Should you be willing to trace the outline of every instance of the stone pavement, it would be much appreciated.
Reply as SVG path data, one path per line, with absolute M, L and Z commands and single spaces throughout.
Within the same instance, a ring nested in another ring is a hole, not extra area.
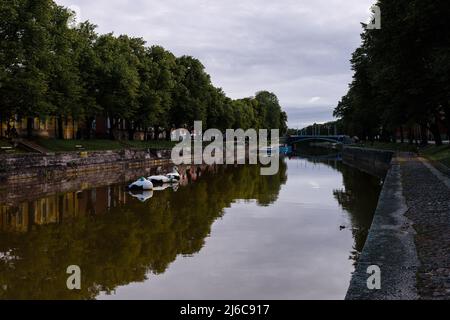
M 414 240 L 418 257 L 420 263 L 417 272 L 417 293 L 421 299 L 450 299 L 450 178 L 444 175 L 434 168 L 425 160 L 409 155 L 403 155 L 399 157 L 403 190 L 403 194 L 408 208 L 406 215 L 411 221 L 416 232 Z
M 421 300 L 450 299 L 450 177 L 440 172 L 427 161 L 412 154 L 398 154 L 394 158 L 386 178 L 374 219 L 366 244 L 359 260 L 347 294 L 347 300 Z M 367 271 L 369 266 L 380 266 L 381 272 L 381 290 L 370 290 L 367 284 L 368 276 Z

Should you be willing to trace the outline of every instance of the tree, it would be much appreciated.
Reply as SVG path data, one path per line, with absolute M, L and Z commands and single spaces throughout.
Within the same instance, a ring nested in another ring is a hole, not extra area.
M 381 9 L 383 16 L 382 30 L 365 30 L 362 34 L 362 45 L 353 53 L 352 65 L 354 72 L 354 77 L 347 94 L 335 109 L 335 116 L 341 117 L 348 132 L 358 134 L 365 138 L 375 135 L 380 135 L 382 139 L 390 140 L 395 130 L 400 129 L 403 142 L 403 128 L 418 124 L 421 128 L 422 144 L 427 144 L 428 130 L 433 133 L 436 143 L 442 144 L 439 127 L 449 99 L 448 90 L 448 63 L 449 33 L 446 26 L 450 9 L 446 1 L 427 2 L 419 0 L 409 1 L 405 0 L 395 1 L 379 0 L 377 4 Z M 446 116 L 448 129 L 450 123 Z
M 286 116 L 282 114 L 282 110 L 278 99 L 276 95 L 267 91 L 262 91 L 257 93 L 255 98 L 258 102 L 258 115 L 263 128 L 270 130 L 271 129 L 280 129 L 286 127 L 282 120 Z
M 95 44 L 98 38 L 96 31 L 97 26 L 94 25 L 87 21 L 82 23 L 76 28 L 74 29 L 75 33 L 74 48 L 72 48 L 78 68 L 78 72 L 82 88 L 82 94 L 80 98 L 80 104 L 83 106 L 82 115 L 84 119 L 84 130 L 83 137 L 89 139 L 91 138 L 93 124 L 96 117 L 104 113 L 102 107 L 98 104 L 99 96 L 99 90 L 98 85 L 97 70 L 100 63 L 99 58 L 95 49 Z
M 49 73 L 50 57 L 50 33 L 52 10 L 55 4 L 50 0 L 38 0 L 34 1 L 20 0 L 9 0 L 1 3 L 0 14 L 2 16 L 1 37 L 2 56 L 1 61 L 3 68 L 1 92 L 3 109 L 9 116 L 16 115 L 27 119 L 27 134 L 31 138 L 33 126 L 33 118 L 42 116 L 49 113 L 52 109 L 46 98 L 48 87 L 47 78 Z
M 174 71 L 177 67 L 175 56 L 160 46 L 154 46 L 146 51 L 146 55 L 144 59 L 143 69 L 141 75 L 140 106 L 139 114 L 141 115 L 140 119 L 143 119 L 141 124 L 144 128 L 155 127 L 155 132 L 154 136 L 157 140 L 161 128 L 166 128 L 166 138 L 170 138 L 170 133 L 172 126 L 170 116 L 172 105 L 172 95 L 175 85 L 175 78 Z
M 138 105 L 138 93 L 140 82 L 138 71 L 139 60 L 137 56 L 138 54 L 133 47 L 138 43 L 143 44 L 143 40 L 130 38 L 126 36 L 114 37 L 113 34 L 107 34 L 99 37 L 95 44 L 94 48 L 98 57 L 99 64 L 96 69 L 96 84 L 98 92 L 97 98 L 97 102 L 102 108 L 105 114 L 111 121 L 111 127 L 110 134 L 111 138 L 115 138 L 114 134 L 119 125 L 119 121 L 124 121 L 131 120 L 135 116 Z
M 176 84 L 174 89 L 173 104 L 171 111 L 171 121 L 175 126 L 179 128 L 183 127 L 192 128 L 195 121 L 201 121 L 206 123 L 207 111 L 208 92 L 212 85 L 210 80 L 210 76 L 205 72 L 204 67 L 199 60 L 189 56 L 185 56 L 176 59 L 177 67 L 175 73 Z
M 48 90 L 47 101 L 52 106 L 53 114 L 58 120 L 58 130 L 57 135 L 60 139 L 64 139 L 63 132 L 63 121 L 71 117 L 72 121 L 80 118 L 84 111 L 82 101 L 82 96 L 86 94 L 83 87 L 80 76 L 80 69 L 78 63 L 79 58 L 77 53 L 79 43 L 76 31 L 68 28 L 68 22 L 72 15 L 71 11 L 59 6 L 54 6 L 51 18 L 49 33 L 51 37 L 49 41 L 50 45 L 50 60 L 48 76 Z M 70 138 L 76 138 L 75 131 L 74 136 Z
M 63 124 L 70 119 L 74 122 L 84 123 L 84 128 L 78 128 L 71 138 L 91 138 L 95 118 L 102 115 L 109 120 L 111 138 L 123 138 L 123 129 L 129 130 L 126 138 L 133 139 L 137 130 L 145 131 L 147 137 L 159 138 L 161 130 L 165 131 L 166 138 L 170 139 L 171 128 L 192 128 L 195 121 L 202 121 L 205 129 L 215 127 L 224 130 L 234 127 L 251 128 L 286 129 L 287 115 L 282 113 L 277 96 L 264 90 L 254 98 L 235 100 L 228 98 L 222 89 L 214 87 L 201 61 L 189 56 L 177 57 L 160 46 L 148 47 L 143 39 L 122 35 L 117 37 L 113 34 L 97 35 L 96 26 L 87 21 L 72 27 L 68 25 L 74 18 L 74 13 L 50 0 L 5 0 L 0 3 L 0 119 L 9 121 L 12 117 L 27 118 L 28 137 L 32 135 L 35 118 L 56 117 L 55 136 L 64 139 Z

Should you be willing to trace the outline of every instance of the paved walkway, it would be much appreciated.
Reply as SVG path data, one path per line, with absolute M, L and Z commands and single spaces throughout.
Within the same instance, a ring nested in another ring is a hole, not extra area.
M 400 157 L 403 192 L 408 209 L 406 215 L 412 222 L 416 233 L 414 240 L 418 257 L 420 262 L 418 270 L 417 285 L 417 291 L 420 299 L 450 299 L 450 178 L 441 173 L 424 160 L 419 158 L 405 155 Z
M 401 154 L 394 158 L 382 191 L 372 227 L 365 246 L 360 258 L 347 295 L 347 299 L 354 300 L 385 300 L 450 299 L 450 177 L 440 172 L 427 161 L 410 154 Z M 382 285 L 381 290 L 369 290 L 367 286 L 367 267 L 373 265 L 379 266 L 382 272 Z

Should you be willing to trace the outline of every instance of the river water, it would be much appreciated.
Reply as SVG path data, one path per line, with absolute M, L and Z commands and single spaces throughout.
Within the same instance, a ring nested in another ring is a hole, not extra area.
M 381 187 L 381 180 L 341 163 L 338 157 L 303 158 L 282 158 L 279 172 L 276 176 L 262 177 L 258 166 L 225 166 L 184 168 L 181 186 L 144 194 L 129 194 L 125 188 L 127 182 L 91 189 L 72 190 L 68 192 L 51 192 L 38 199 L 17 200 L 17 203 L 0 204 L 0 298 L 9 299 L 343 299 L 347 291 L 354 265 L 364 245 L 373 217 Z M 69 291 L 66 286 L 67 266 L 78 265 L 81 269 L 82 288 L 78 291 Z

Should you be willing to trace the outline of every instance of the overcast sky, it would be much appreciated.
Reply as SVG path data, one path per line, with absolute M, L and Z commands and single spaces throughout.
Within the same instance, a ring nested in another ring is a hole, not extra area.
M 333 119 L 332 111 L 341 97 L 345 94 L 352 75 L 349 62 L 351 54 L 360 43 L 361 23 L 369 20 L 369 9 L 374 0 L 98 0 L 55 0 L 59 4 L 70 7 L 79 13 L 82 20 L 89 20 L 99 26 L 98 30 L 101 34 L 111 32 L 144 38 L 149 45 L 158 44 L 173 52 L 176 56 L 191 55 L 201 60 L 215 85 L 222 88 L 232 98 L 252 97 L 258 90 L 269 90 L 278 95 L 282 106 L 288 113 L 290 127 L 296 128 Z

